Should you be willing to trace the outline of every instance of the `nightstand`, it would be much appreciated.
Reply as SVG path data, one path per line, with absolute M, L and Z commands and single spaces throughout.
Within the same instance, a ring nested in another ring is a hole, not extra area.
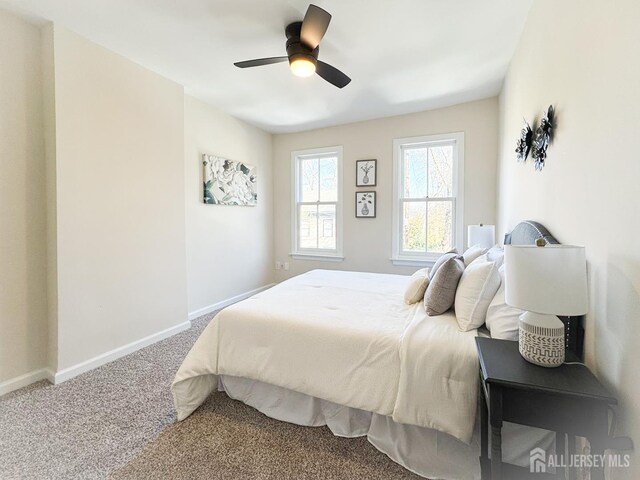
M 568 440 L 569 453 L 573 455 L 575 447 L 575 436 L 585 437 L 589 440 L 592 454 L 603 454 L 608 436 L 608 408 L 617 402 L 583 364 L 565 364 L 556 368 L 544 368 L 529 363 L 519 355 L 518 342 L 478 337 L 476 341 L 481 369 L 480 375 L 481 407 L 481 459 L 482 479 L 520 478 L 565 478 L 564 471 L 558 468 L 555 475 L 530 472 L 529 468 L 518 467 L 502 463 L 502 445 L 501 432 L 503 421 L 536 427 L 556 432 L 557 454 L 565 454 L 565 434 Z M 592 469 L 591 480 L 600 480 L 604 478 L 603 469 Z M 491 460 L 488 456 L 489 429 L 491 433 Z

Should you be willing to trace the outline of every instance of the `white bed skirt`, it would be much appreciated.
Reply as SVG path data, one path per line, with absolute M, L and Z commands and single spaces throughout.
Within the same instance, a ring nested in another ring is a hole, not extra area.
M 366 436 L 369 442 L 395 462 L 415 473 L 431 479 L 462 480 L 475 480 L 480 478 L 479 453 L 479 423 L 476 418 L 476 427 L 469 446 L 447 434 L 428 428 L 396 423 L 389 417 L 340 405 L 280 387 L 249 379 L 230 376 L 219 376 L 218 390 L 226 392 L 229 397 L 239 400 L 272 418 L 304 426 L 327 426 L 336 436 L 349 437 Z M 555 436 L 553 432 L 506 423 L 503 428 L 503 461 L 528 467 L 530 450 L 539 446 L 550 453 L 554 451 Z

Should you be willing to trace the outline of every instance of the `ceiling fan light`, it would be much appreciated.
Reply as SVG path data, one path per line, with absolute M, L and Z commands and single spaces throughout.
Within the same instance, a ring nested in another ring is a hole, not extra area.
M 293 74 L 299 77 L 308 77 L 314 74 L 316 70 L 316 65 L 314 61 L 310 57 L 303 55 L 296 55 L 291 58 L 290 63 L 290 67 Z

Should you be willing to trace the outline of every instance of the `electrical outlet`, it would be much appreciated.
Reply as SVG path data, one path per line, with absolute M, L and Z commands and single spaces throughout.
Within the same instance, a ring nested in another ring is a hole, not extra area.
M 284 262 L 284 270 L 288 270 L 287 271 L 289 270 L 289 262 Z
M 275 264 L 275 268 L 276 270 L 280 270 L 282 267 L 282 263 L 280 261 L 276 261 Z

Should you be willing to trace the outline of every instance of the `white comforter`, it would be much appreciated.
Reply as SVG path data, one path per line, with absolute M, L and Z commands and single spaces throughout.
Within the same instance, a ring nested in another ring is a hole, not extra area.
M 403 294 L 408 278 L 403 276 L 352 272 L 316 270 L 293 278 L 221 311 L 202 333 L 178 370 L 172 388 L 179 421 L 189 416 L 218 385 L 218 375 L 230 375 L 257 380 L 351 407 L 390 416 L 397 422 L 438 429 L 468 443 L 473 432 L 477 391 L 478 363 L 474 339 L 476 332 L 459 332 L 453 313 L 432 317 L 427 316 L 421 303 L 409 306 L 403 302 Z

